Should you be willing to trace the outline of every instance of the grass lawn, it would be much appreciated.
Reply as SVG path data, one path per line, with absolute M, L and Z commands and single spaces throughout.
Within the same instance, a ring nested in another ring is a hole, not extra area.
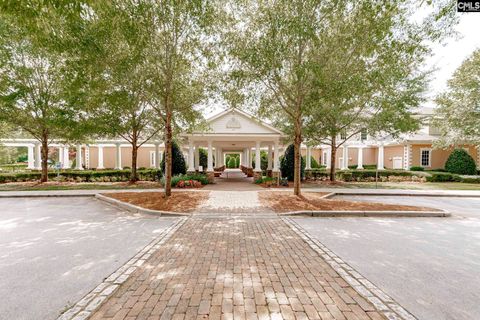
M 307 189 L 310 188 L 334 188 L 369 189 L 405 189 L 428 190 L 480 190 L 480 184 L 463 183 L 455 182 L 445 182 L 441 183 L 435 182 L 415 183 L 410 182 L 380 182 L 376 184 L 375 182 L 340 182 L 340 183 L 332 185 L 327 183 L 308 183 L 302 184 L 302 187 Z

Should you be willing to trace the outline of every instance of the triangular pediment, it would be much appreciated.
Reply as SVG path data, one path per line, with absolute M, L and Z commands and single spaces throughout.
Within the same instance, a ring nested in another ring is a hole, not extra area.
M 218 134 L 275 134 L 282 135 L 282 132 L 263 122 L 244 112 L 237 109 L 229 109 L 207 120 L 210 129 L 209 133 Z

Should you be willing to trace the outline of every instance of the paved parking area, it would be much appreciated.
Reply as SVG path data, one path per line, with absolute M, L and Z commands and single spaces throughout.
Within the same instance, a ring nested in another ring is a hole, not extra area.
M 449 218 L 294 218 L 295 221 L 363 275 L 383 290 L 420 319 L 462 319 L 469 320 L 478 318 L 480 314 L 480 223 L 480 198 L 392 197 L 383 197 L 345 196 L 341 198 L 365 201 L 378 201 L 408 205 L 420 205 L 446 209 L 452 212 L 453 216 Z
M 0 199 L 0 319 L 55 319 L 67 306 L 76 302 L 134 255 L 177 219 L 163 218 L 125 213 L 92 198 L 15 198 L 13 199 Z

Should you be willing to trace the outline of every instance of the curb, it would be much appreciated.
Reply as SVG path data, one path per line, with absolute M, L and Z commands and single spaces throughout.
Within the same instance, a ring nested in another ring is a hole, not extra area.
M 285 223 L 291 227 L 294 232 L 298 235 L 316 252 L 361 296 L 371 303 L 374 307 L 388 319 L 395 320 L 416 320 L 418 319 L 406 310 L 384 292 L 364 277 L 331 251 L 318 240 L 313 237 L 304 229 L 295 222 L 289 218 L 281 218 Z
M 92 193 L 80 194 L 12 194 L 2 195 L 0 191 L 0 199 L 3 198 L 44 198 L 57 197 L 59 198 L 64 197 L 68 198 L 75 197 L 93 197 L 96 195 Z
M 191 216 L 191 213 L 183 213 L 168 211 L 164 211 L 148 209 L 118 200 L 101 194 L 95 194 L 95 198 L 102 201 L 106 202 L 121 209 L 123 209 L 133 213 L 140 213 L 161 216 Z
M 448 197 L 471 198 L 479 198 L 480 195 L 475 194 L 471 195 L 463 194 L 452 194 L 430 193 L 393 193 L 371 192 L 372 193 L 364 192 L 348 192 L 340 191 L 338 192 L 333 192 L 335 196 L 339 195 L 344 196 L 392 196 L 396 197 L 400 196 L 413 197 Z M 317 192 L 316 190 L 311 192 Z
M 450 217 L 452 214 L 445 210 L 437 211 L 346 211 L 324 210 L 317 211 L 295 211 L 282 213 L 278 213 L 279 217 L 286 216 L 306 215 L 314 217 Z
M 143 265 L 147 259 L 165 243 L 185 222 L 188 218 L 182 218 L 161 233 L 157 238 L 152 241 L 126 263 L 109 276 L 100 284 L 81 299 L 72 307 L 67 310 L 56 319 L 59 320 L 87 320 L 95 311 L 99 309 L 101 305 L 119 289 L 120 285 L 127 281 L 131 274 L 135 272 L 137 268 Z

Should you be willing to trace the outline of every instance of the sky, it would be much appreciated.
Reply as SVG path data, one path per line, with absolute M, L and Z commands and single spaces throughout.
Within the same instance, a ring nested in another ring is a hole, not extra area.
M 438 69 L 433 73 L 429 88 L 426 95 L 431 98 L 446 89 L 447 82 L 456 70 L 466 58 L 470 56 L 476 49 L 480 49 L 480 13 L 473 12 L 471 13 L 458 13 L 460 20 L 456 28 L 460 37 L 451 38 L 443 45 L 436 45 L 433 49 L 433 53 L 432 57 L 428 59 L 427 64 Z M 431 107 L 436 107 L 431 100 L 426 106 Z
M 459 22 L 456 28 L 458 35 L 449 39 L 442 44 L 435 45 L 432 49 L 433 53 L 431 57 L 427 59 L 426 64 L 428 68 L 436 68 L 432 75 L 429 87 L 426 93 L 427 101 L 422 107 L 435 108 L 434 97 L 446 89 L 447 83 L 455 71 L 467 57 L 469 57 L 476 49 L 480 49 L 480 13 L 475 12 L 469 13 L 456 13 L 459 17 Z M 218 104 L 208 106 L 204 111 L 205 116 L 210 117 L 224 110 L 226 106 Z

